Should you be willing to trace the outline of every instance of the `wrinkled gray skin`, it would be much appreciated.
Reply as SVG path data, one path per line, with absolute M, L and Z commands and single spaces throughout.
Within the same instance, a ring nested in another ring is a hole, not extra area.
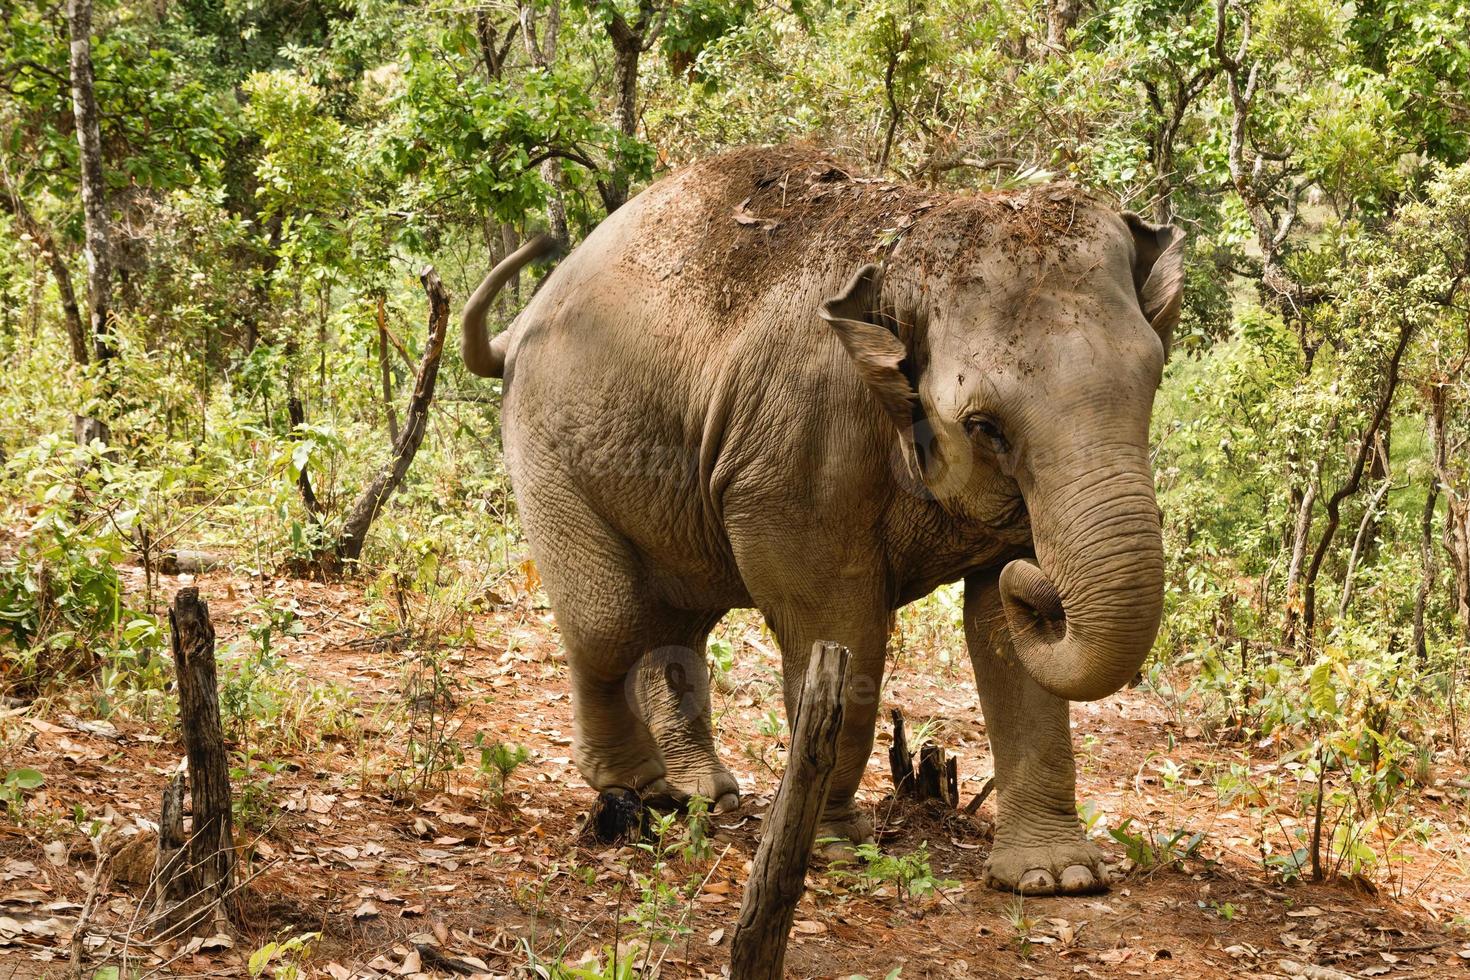
M 1112 211 L 1065 185 L 1015 195 L 961 198 L 850 179 L 831 162 L 803 150 L 745 150 L 699 164 L 656 185 L 612 215 L 554 271 L 511 329 L 488 344 L 483 319 L 493 288 L 466 309 L 465 351 L 472 370 L 505 378 L 504 447 L 523 522 L 565 641 L 573 689 L 576 764 L 594 788 L 702 794 L 724 810 L 738 805 L 738 785 L 714 751 L 704 651 L 709 630 L 731 607 L 758 607 L 782 647 L 787 712 L 795 706 L 812 642 L 836 639 L 852 651 L 839 758 L 818 837 L 871 840 L 871 827 L 853 800 L 872 748 L 886 645 L 895 610 L 946 582 L 965 579 L 965 628 L 996 766 L 998 813 L 989 884 L 1032 894 L 1106 888 L 1104 863 L 1078 823 L 1067 700 L 1100 699 L 1131 680 L 1147 655 L 1161 619 L 1163 561 L 1147 441 L 1149 415 L 1180 304 L 1182 235 Z M 879 268 L 872 264 L 883 229 L 905 229 Z

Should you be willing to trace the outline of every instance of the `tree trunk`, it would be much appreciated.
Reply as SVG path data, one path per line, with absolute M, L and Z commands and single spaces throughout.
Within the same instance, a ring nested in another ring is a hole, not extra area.
M 346 521 L 336 548 L 338 560 L 355 562 L 360 557 L 368 531 L 388 498 L 401 483 L 426 433 L 429 408 L 433 397 L 448 323 L 449 298 L 434 268 L 426 267 L 419 277 L 429 300 L 429 337 L 418 369 L 405 423 L 395 443 L 392 457 L 359 497 Z
M 76 133 L 80 154 L 80 182 L 83 207 L 90 325 L 96 360 L 104 366 L 114 357 L 114 349 L 109 335 L 112 265 L 108 222 L 105 207 L 105 190 L 98 104 L 95 95 L 91 45 L 92 0 L 67 0 L 67 15 L 69 31 L 71 87 Z
M 629 193 L 630 180 L 626 147 L 636 140 L 638 124 L 638 92 L 640 55 L 652 45 L 661 31 L 663 16 L 668 12 L 657 9 L 654 0 L 639 0 L 636 18 L 631 25 L 619 12 L 613 11 L 605 26 L 614 50 L 613 77 L 615 101 L 612 121 L 620 134 L 620 144 L 614 155 L 611 178 L 599 186 L 607 212 L 611 213 L 627 201 Z
M 1060 53 L 1070 50 L 1069 34 L 1075 25 L 1081 11 L 1081 0 L 1048 0 L 1047 9 L 1047 44 L 1052 53 Z
M 385 297 L 380 293 L 376 298 L 376 310 L 379 340 L 378 353 L 379 366 L 381 377 L 383 403 L 390 435 L 390 443 L 397 443 L 399 429 L 397 416 L 392 397 L 392 374 L 388 354 L 389 343 L 386 326 Z
M 1360 559 L 1364 552 L 1365 543 L 1376 528 L 1376 515 L 1391 485 L 1386 469 L 1382 477 L 1383 481 L 1365 508 L 1353 545 L 1345 573 L 1341 597 L 1338 610 L 1339 620 L 1347 615 L 1352 596 L 1354 575 Z
M 57 287 L 73 360 L 81 366 L 90 362 L 87 330 L 77 300 L 70 272 L 50 230 L 34 217 L 13 187 L 6 195 L 0 195 L 0 207 L 12 214 L 32 240 L 37 250 L 45 260 Z
M 535 8 L 530 4 L 522 2 L 519 13 L 525 47 L 532 66 L 545 72 L 555 62 L 561 21 L 561 0 L 549 0 L 546 6 L 544 25 L 538 36 L 535 20 Z M 564 181 L 560 159 L 553 157 L 541 162 L 540 173 L 550 190 L 547 202 L 547 211 L 552 234 L 563 253 L 570 248 L 569 226 L 565 200 Z
M 636 139 L 638 118 L 637 109 L 638 76 L 641 51 L 641 38 L 634 34 L 616 32 L 610 24 L 609 31 L 615 49 L 613 72 L 616 101 L 613 114 L 613 123 L 625 141 Z M 604 195 L 604 205 L 609 214 L 621 207 L 628 200 L 630 185 L 627 156 L 621 144 L 614 156 L 612 170 Z
M 760 843 L 753 861 L 732 946 L 730 975 L 744 980 L 780 979 L 783 975 L 784 956 L 797 905 L 802 894 L 817 825 L 826 802 L 843 718 L 843 692 L 850 651 L 837 643 L 818 641 L 813 648 L 792 729 L 788 763 L 775 799 L 765 819 Z
M 1433 539 L 1433 524 L 1439 489 L 1437 477 L 1431 473 L 1430 482 L 1421 516 L 1420 537 L 1421 579 L 1417 589 L 1413 617 L 1413 632 L 1412 647 L 1414 654 L 1421 666 L 1428 662 L 1426 625 L 1425 621 L 1428 599 L 1437 578 L 1437 569 L 1434 558 Z
M 1329 497 L 1325 506 L 1326 525 L 1313 553 L 1303 579 L 1303 616 L 1305 640 L 1310 644 L 1314 640 L 1316 612 L 1316 583 L 1322 564 L 1340 526 L 1340 505 L 1346 498 L 1358 493 L 1369 458 L 1379 444 L 1378 435 L 1386 421 L 1398 385 L 1402 360 L 1417 327 L 1417 321 L 1411 320 L 1400 325 L 1398 341 L 1386 367 L 1386 376 L 1373 416 L 1360 436 L 1356 453 L 1350 464 L 1348 480 Z
M 1300 596 L 1299 584 L 1304 563 L 1319 481 L 1314 477 L 1301 499 L 1295 524 L 1291 558 L 1286 579 L 1286 600 L 1285 623 L 1283 629 L 1283 646 L 1296 647 Z
M 175 931 L 192 930 L 207 924 L 215 929 L 230 913 L 233 903 L 235 855 L 232 822 L 232 805 L 227 752 L 224 745 L 218 701 L 214 633 L 206 606 L 195 587 L 180 588 L 170 612 L 171 642 L 178 686 L 180 727 L 187 754 L 192 820 L 184 868 L 178 868 L 179 851 L 171 857 L 175 873 L 170 881 L 175 889 L 183 891 L 180 905 L 174 907 Z M 177 833 L 180 788 L 174 786 L 165 794 L 164 823 L 160 831 L 160 859 L 164 856 L 165 843 Z

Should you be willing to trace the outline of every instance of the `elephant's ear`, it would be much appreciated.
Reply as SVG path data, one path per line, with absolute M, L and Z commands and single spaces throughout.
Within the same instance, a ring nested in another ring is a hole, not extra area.
M 903 368 L 908 352 L 901 338 L 886 325 L 880 310 L 881 269 L 870 263 L 859 269 L 839 294 L 827 300 L 820 309 L 820 314 L 834 330 L 859 373 L 901 431 L 907 431 L 912 423 L 912 414 L 917 395 Z
M 1155 225 L 1130 212 L 1125 212 L 1123 216 L 1133 236 L 1135 246 L 1134 281 L 1141 309 L 1163 342 L 1166 356 L 1169 352 L 1173 332 L 1180 318 L 1184 280 L 1185 234 L 1175 225 Z

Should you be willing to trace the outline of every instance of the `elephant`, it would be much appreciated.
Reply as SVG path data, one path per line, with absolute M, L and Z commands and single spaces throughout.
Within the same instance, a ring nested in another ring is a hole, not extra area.
M 507 330 L 489 339 L 485 311 L 505 279 L 553 246 L 539 238 L 493 270 L 462 314 L 464 362 L 476 375 L 503 378 L 503 447 L 521 521 L 565 645 L 573 706 L 575 765 L 596 790 L 704 796 L 721 812 L 739 805 L 739 786 L 714 749 L 705 647 L 710 631 L 731 608 L 758 608 L 780 646 L 786 711 L 795 711 L 812 643 L 836 640 L 851 650 L 839 748 L 817 840 L 871 841 L 872 825 L 854 801 L 873 743 L 887 644 L 897 609 L 948 583 L 964 580 L 964 626 L 994 759 L 998 811 L 986 878 L 992 887 L 1037 895 L 1105 890 L 1109 871 L 1078 820 L 1068 701 L 1101 699 L 1132 680 L 1150 651 L 1162 618 L 1164 561 L 1148 441 L 1150 414 L 1182 303 L 1184 236 L 1177 227 L 1155 225 L 1067 182 L 971 195 L 870 178 L 817 148 L 791 145 L 737 150 L 706 158 L 659 181 L 610 215 L 558 264 Z

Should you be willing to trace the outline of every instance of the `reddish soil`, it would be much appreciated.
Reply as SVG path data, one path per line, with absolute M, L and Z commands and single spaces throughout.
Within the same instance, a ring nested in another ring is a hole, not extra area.
M 211 608 L 221 648 L 244 637 L 260 595 L 297 602 L 305 632 L 282 643 L 284 658 L 315 682 L 336 682 L 352 692 L 355 714 L 346 732 L 303 751 L 272 747 L 267 761 L 282 765 L 256 808 L 266 829 L 238 833 L 254 845 L 241 922 L 226 948 L 147 943 L 133 930 L 142 888 L 113 880 L 102 889 L 86 932 L 88 961 L 119 966 L 127 945 L 127 976 L 246 976 L 249 956 L 267 942 L 319 931 L 304 962 L 306 976 L 446 975 L 416 943 L 494 975 L 529 975 L 531 956 L 575 962 L 635 933 L 625 920 L 640 899 L 628 868 L 647 874 L 653 858 L 639 849 L 602 847 L 579 836 L 578 819 L 594 800 L 571 763 L 566 669 L 549 616 L 522 590 L 497 611 L 473 618 L 475 645 L 448 652 L 449 702 L 408 685 L 417 659 L 373 627 L 360 583 L 258 582 L 213 572 L 198 582 Z M 1074 710 L 1081 798 L 1100 808 L 1109 824 L 1206 834 L 1193 858 L 1152 870 L 1126 869 L 1106 896 L 1019 899 L 983 887 L 988 842 L 980 825 L 887 801 L 887 731 L 882 731 L 863 787 L 890 853 L 904 854 L 927 842 L 933 874 L 953 883 L 921 899 L 895 895 L 891 884 L 865 895 L 851 880 L 820 869 L 810 875 L 787 959 L 790 976 L 1013 977 L 1470 976 L 1470 829 L 1464 768 L 1438 765 L 1433 788 L 1412 804 L 1432 829 L 1429 845 L 1406 845 L 1392 879 L 1371 885 L 1283 885 L 1262 871 L 1248 809 L 1219 799 L 1209 774 L 1232 759 L 1269 769 L 1280 748 L 1212 744 L 1150 693 L 1134 689 Z M 66 976 L 71 943 L 95 868 L 91 846 L 70 820 L 73 807 L 110 820 L 117 839 L 156 819 L 161 789 L 182 756 L 175 733 L 132 717 L 92 733 L 77 727 L 86 707 L 61 697 L 3 710 L 3 767 L 34 766 L 46 775 L 18 823 L 0 822 L 0 977 Z M 747 794 L 740 812 L 715 819 L 714 859 L 670 865 L 670 882 L 703 881 L 695 900 L 670 909 L 688 933 L 639 952 L 666 977 L 719 976 L 726 967 L 748 861 L 782 764 L 780 738 L 762 732 L 766 712 L 781 710 L 772 647 L 751 620 L 721 628 L 736 646 L 736 667 L 715 696 L 722 753 Z M 909 650 L 895 661 L 884 699 L 916 724 L 932 719 L 959 762 L 962 798 L 970 799 L 991 770 L 984 726 L 968 669 L 948 668 L 929 652 Z M 424 722 L 431 703 L 466 760 L 430 789 L 390 793 L 390 776 L 409 767 L 407 718 Z M 531 748 L 532 759 L 513 773 L 503 806 L 488 805 L 472 741 L 476 732 Z M 1123 848 L 1104 839 L 1109 857 L 1123 863 Z

